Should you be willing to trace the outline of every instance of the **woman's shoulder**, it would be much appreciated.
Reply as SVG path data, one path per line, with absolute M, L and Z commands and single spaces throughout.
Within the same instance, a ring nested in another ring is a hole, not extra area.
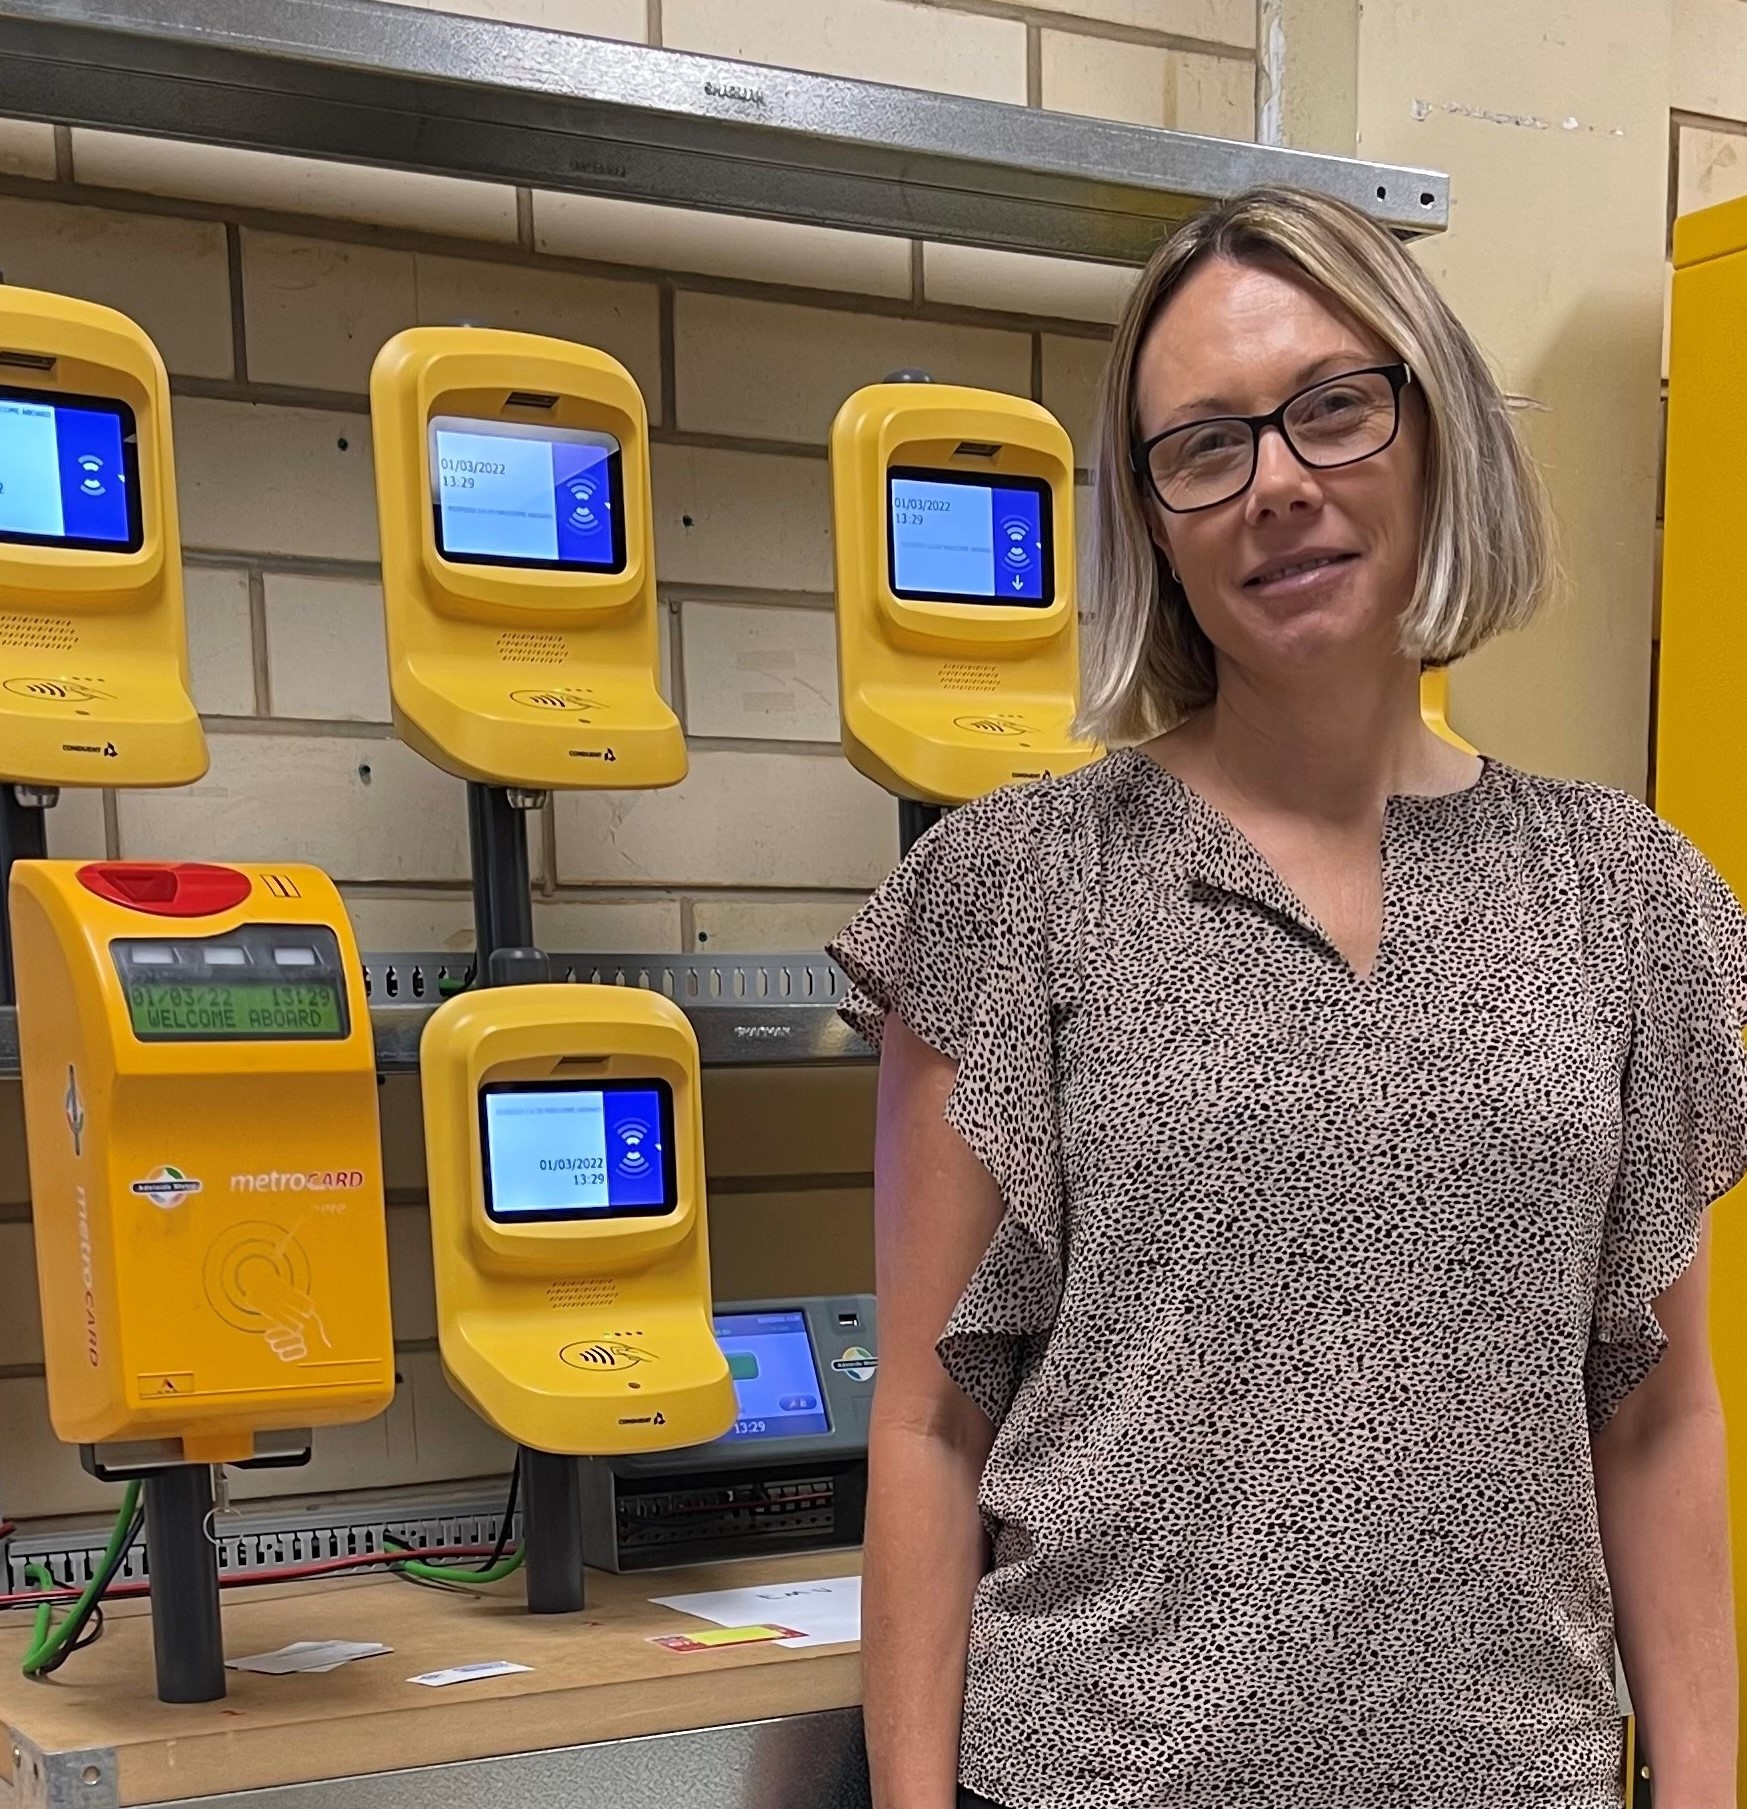
M 1602 783 L 1533 773 L 1496 761 L 1489 761 L 1489 777 L 1515 805 L 1517 817 L 1527 831 L 1567 846 L 1583 865 L 1635 885 L 1646 877 L 1702 858 L 1688 837 L 1632 792 Z
M 960 858 L 974 858 L 991 870 L 1029 864 L 1048 872 L 1085 873 L 1094 847 L 1131 813 L 1146 787 L 1138 767 L 1152 764 L 1134 749 L 1109 752 L 1072 772 L 1004 787 L 952 810 L 931 834 Z
M 1496 777 L 1515 802 L 1518 831 L 1548 865 L 1569 865 L 1588 906 L 1630 927 L 1637 945 L 1653 960 L 1677 950 L 1701 949 L 1721 957 L 1742 986 L 1747 988 L 1747 919 L 1728 882 L 1689 836 L 1632 793 L 1595 782 L 1548 777 L 1497 766 Z
M 1026 995 L 1060 1004 L 1071 997 L 1078 970 L 1077 927 L 1082 922 L 1088 889 L 1096 883 L 1102 827 L 1121 806 L 1126 756 L 1106 756 L 1073 773 L 1003 788 L 951 810 L 925 834 L 829 948 L 852 982 L 842 1013 L 866 1039 L 878 1042 L 886 1014 L 898 1009 L 922 1039 L 957 1060 L 964 1051 L 971 1017 L 986 996 L 999 996 L 1015 1008 Z M 991 976 L 1001 976 L 996 995 L 990 995 Z

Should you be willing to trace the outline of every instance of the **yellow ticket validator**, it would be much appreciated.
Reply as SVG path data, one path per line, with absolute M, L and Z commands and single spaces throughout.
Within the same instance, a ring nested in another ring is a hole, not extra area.
M 959 804 L 1007 784 L 1075 770 L 1100 752 L 1070 735 L 1078 688 L 1072 449 L 1066 432 L 1041 405 L 1003 393 L 930 383 L 888 382 L 863 388 L 844 402 L 830 438 L 843 749 L 854 767 L 896 795 L 928 803 Z
M 191 783 L 208 769 L 206 743 L 189 692 L 168 379 L 158 351 L 137 324 L 113 309 L 53 294 L 0 285 L 0 780 L 37 786 L 163 787 Z
M 659 689 L 659 644 L 646 407 L 637 384 L 621 364 L 600 350 L 562 340 L 493 329 L 416 327 L 387 341 L 372 368 L 371 401 L 392 702 L 400 736 L 433 763 L 469 781 L 530 789 L 652 789 L 679 783 L 688 767 L 683 732 Z
M 19 862 L 11 886 L 28 1155 L 51 1421 L 63 1441 L 97 1445 L 179 1439 L 186 1463 L 244 1462 L 253 1454 L 255 1434 L 369 1419 L 391 1402 L 394 1376 L 375 1059 L 363 974 L 340 896 L 327 876 L 308 866 Z
M 451 1383 L 482 1417 L 517 1444 L 557 1455 L 614 1456 L 689 1446 L 718 1438 L 735 1422 L 736 1397 L 727 1362 L 714 1340 L 708 1259 L 698 1049 L 684 1013 L 663 996 L 631 987 L 562 983 L 496 987 L 455 997 L 439 1008 L 422 1034 L 421 1066 L 440 1349 Z

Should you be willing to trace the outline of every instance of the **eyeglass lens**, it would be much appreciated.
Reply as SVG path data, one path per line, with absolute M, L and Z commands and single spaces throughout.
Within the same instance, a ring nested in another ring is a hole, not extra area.
M 1303 392 L 1286 404 L 1282 431 L 1296 455 L 1308 465 L 1325 468 L 1356 462 L 1382 451 L 1397 430 L 1397 390 L 1385 373 L 1366 372 L 1330 379 Z M 1257 451 L 1257 429 L 1242 418 L 1218 418 L 1192 423 L 1165 436 L 1152 445 L 1148 454 L 1151 479 L 1165 505 L 1180 510 L 1208 507 L 1241 494 L 1253 477 Z

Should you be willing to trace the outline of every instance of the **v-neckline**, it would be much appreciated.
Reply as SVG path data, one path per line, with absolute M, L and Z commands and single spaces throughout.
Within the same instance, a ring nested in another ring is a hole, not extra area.
M 1368 990 L 1374 985 L 1390 945 L 1394 863 L 1402 817 L 1471 800 L 1489 784 L 1497 763 L 1480 754 L 1481 770 L 1471 784 L 1441 793 L 1392 793 L 1385 800 L 1379 840 L 1379 866 L 1382 897 L 1378 941 L 1370 964 L 1361 972 L 1273 864 L 1235 820 L 1190 783 L 1137 746 L 1127 750 L 1181 799 L 1195 828 L 1190 847 L 1191 881 L 1214 892 L 1247 900 L 1288 921 L 1313 939 L 1338 962 L 1345 978 L 1357 989 Z

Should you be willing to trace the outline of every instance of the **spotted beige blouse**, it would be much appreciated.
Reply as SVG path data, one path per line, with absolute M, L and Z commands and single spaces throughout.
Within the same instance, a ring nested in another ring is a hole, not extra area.
M 962 1738 L 962 1782 L 1011 1809 L 1452 1809 L 1598 1809 L 1620 1802 L 1612 1607 L 1598 1530 L 1589 1439 L 1656 1362 L 1665 1341 L 1652 1304 L 1692 1260 L 1704 1208 L 1747 1172 L 1747 918 L 1698 851 L 1629 795 L 1487 765 L 1470 791 L 1390 801 L 1382 835 L 1385 922 L 1375 969 L 1362 981 L 1230 820 L 1136 750 L 1069 777 L 998 794 L 954 813 L 917 846 L 833 950 L 856 987 L 846 1014 L 873 1039 L 890 1011 L 959 1065 L 947 1115 L 999 1184 L 1005 1215 L 939 1341 L 943 1363 L 996 1427 L 980 1498 L 993 1556 L 975 1597 Z

